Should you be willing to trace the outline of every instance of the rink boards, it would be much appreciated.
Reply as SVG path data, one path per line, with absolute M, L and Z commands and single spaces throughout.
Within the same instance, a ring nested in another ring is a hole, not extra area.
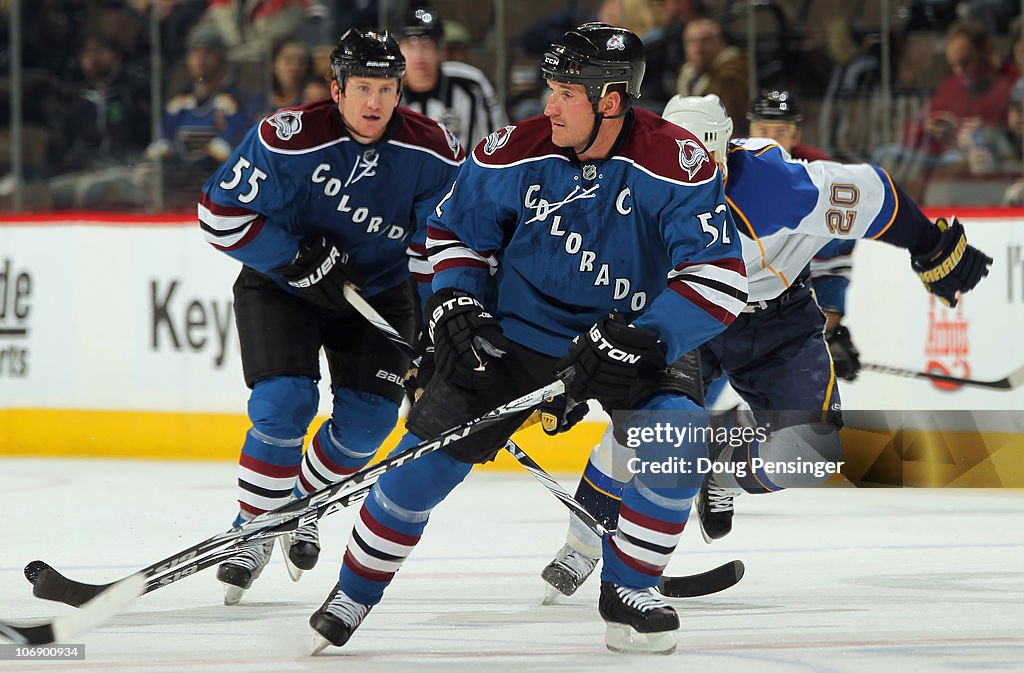
M 231 307 L 231 286 L 240 266 L 204 242 L 193 215 L 125 216 L 78 213 L 61 217 L 24 215 L 0 221 L 0 455 L 76 456 L 234 460 L 248 423 L 244 415 L 248 392 L 241 378 L 237 338 Z M 857 247 L 846 321 L 865 361 L 912 369 L 929 369 L 959 377 L 998 379 L 1024 364 L 1019 335 L 1024 334 L 1024 209 L 960 212 L 972 243 L 995 258 L 990 276 L 955 309 L 948 310 L 926 294 L 909 268 L 906 253 L 882 244 L 864 243 Z M 854 383 L 842 383 L 843 404 L 847 409 L 1002 410 L 1024 410 L 1024 390 L 1008 392 L 964 388 L 950 389 L 920 381 L 866 372 Z M 606 418 L 597 412 L 576 431 L 554 442 L 533 428 L 521 440 L 550 469 L 577 469 L 601 434 Z M 1014 413 L 1001 415 L 1000 427 L 982 428 L 988 448 L 1019 442 L 1024 425 Z M 330 394 L 322 381 L 320 414 L 329 414 Z M 1004 475 L 1018 471 L 1015 460 L 996 470 Z

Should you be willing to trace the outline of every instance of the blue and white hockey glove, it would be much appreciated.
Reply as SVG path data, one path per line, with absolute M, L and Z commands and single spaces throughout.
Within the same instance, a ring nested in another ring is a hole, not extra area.
M 941 231 L 939 242 L 932 251 L 911 257 L 911 264 L 927 290 L 949 307 L 955 307 L 958 302 L 958 293 L 963 293 L 973 289 L 982 278 L 988 275 L 988 268 L 993 260 L 978 249 L 968 244 L 963 227 L 955 217 L 948 220 L 941 218 L 936 221 L 936 227 Z
M 479 301 L 469 293 L 452 288 L 443 288 L 430 297 L 427 302 L 424 313 L 427 324 L 428 333 L 434 345 L 434 359 L 435 373 L 462 389 L 475 390 L 494 384 L 494 363 L 508 351 L 508 344 L 497 319 L 487 312 Z
M 282 277 L 290 286 L 296 289 L 302 298 L 324 309 L 337 312 L 347 306 L 343 293 L 345 283 L 352 283 L 358 288 L 364 287 L 366 282 L 365 277 L 356 267 L 348 254 L 344 252 L 332 241 L 323 236 L 306 238 L 301 242 L 298 252 L 290 265 L 272 270 Z

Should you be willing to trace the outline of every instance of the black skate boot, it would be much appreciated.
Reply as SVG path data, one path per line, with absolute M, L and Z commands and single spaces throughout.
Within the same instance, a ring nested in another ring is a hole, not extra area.
M 330 645 L 339 646 L 345 645 L 372 607 L 355 601 L 349 597 L 336 585 L 328 596 L 321 608 L 312 614 L 308 622 L 317 635 L 313 654 L 315 655 Z
M 241 549 L 238 553 L 230 557 L 217 568 L 217 579 L 224 584 L 224 605 L 234 605 L 240 601 L 245 590 L 251 587 L 252 583 L 260 574 L 269 561 L 273 548 L 274 540 L 269 541 Z
M 621 653 L 671 654 L 676 649 L 676 637 L 674 632 L 679 628 L 679 619 L 674 609 L 655 595 L 651 588 L 637 589 L 620 586 L 610 582 L 602 581 L 599 603 L 600 616 L 606 621 L 606 645 L 610 650 Z
M 549 605 L 555 602 L 559 596 L 571 596 L 591 574 L 595 568 L 599 559 L 580 553 L 567 544 L 560 549 L 555 558 L 544 568 L 541 574 L 542 578 L 546 583 L 543 605 Z
M 287 569 L 292 580 L 298 582 L 303 572 L 313 569 L 317 563 L 321 549 L 319 544 L 318 527 L 318 521 L 301 526 L 290 535 L 280 537 L 282 549 L 285 553 Z
M 697 511 L 701 532 L 704 539 L 709 544 L 728 535 L 731 531 L 735 496 L 743 492 L 742 490 L 723 487 L 714 482 L 713 473 L 709 472 L 704 475 L 697 502 Z

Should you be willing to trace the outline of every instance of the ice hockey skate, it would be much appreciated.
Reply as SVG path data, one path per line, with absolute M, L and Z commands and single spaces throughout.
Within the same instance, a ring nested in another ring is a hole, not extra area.
M 697 501 L 697 511 L 699 524 L 703 538 L 709 544 L 728 535 L 731 531 L 734 508 L 734 498 L 744 491 L 737 489 L 722 487 L 716 483 L 712 473 L 708 472 L 704 475 Z
M 599 603 L 599 612 L 607 624 L 606 633 L 606 646 L 612 651 L 629 654 L 670 654 L 676 650 L 676 631 L 679 627 L 679 619 L 674 609 L 655 595 L 652 589 L 633 589 L 602 581 Z
M 235 605 L 240 601 L 245 591 L 250 588 L 253 582 L 260 574 L 269 561 L 275 541 L 270 540 L 265 542 L 244 548 L 221 564 L 217 571 L 217 579 L 224 584 L 224 605 Z
M 544 569 L 541 574 L 542 579 L 546 582 L 543 605 L 550 605 L 556 602 L 560 596 L 571 596 L 581 586 L 594 570 L 599 559 L 579 552 L 566 544 L 559 551 L 556 556 Z
M 301 526 L 289 535 L 281 536 L 279 539 L 289 575 L 293 581 L 298 582 L 304 572 L 314 568 L 318 560 L 321 548 L 319 543 L 318 522 L 314 522 Z
M 348 596 L 336 585 L 320 608 L 312 614 L 309 620 L 310 625 L 315 632 L 313 656 L 332 645 L 339 647 L 345 645 L 372 607 L 355 601 Z

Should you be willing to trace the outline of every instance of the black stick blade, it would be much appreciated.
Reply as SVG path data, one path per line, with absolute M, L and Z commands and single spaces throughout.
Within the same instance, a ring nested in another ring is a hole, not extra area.
M 745 571 L 745 567 L 741 560 L 735 560 L 699 574 L 684 576 L 662 576 L 658 586 L 658 591 L 664 596 L 674 598 L 686 598 L 704 596 L 720 592 L 733 586 L 741 580 Z
M 26 577 L 33 585 L 33 595 L 41 599 L 55 601 L 76 607 L 80 607 L 85 603 L 91 600 L 107 589 L 111 587 L 113 583 L 100 585 L 83 583 L 72 580 L 64 576 L 43 561 L 37 560 L 28 564 L 24 571 Z

